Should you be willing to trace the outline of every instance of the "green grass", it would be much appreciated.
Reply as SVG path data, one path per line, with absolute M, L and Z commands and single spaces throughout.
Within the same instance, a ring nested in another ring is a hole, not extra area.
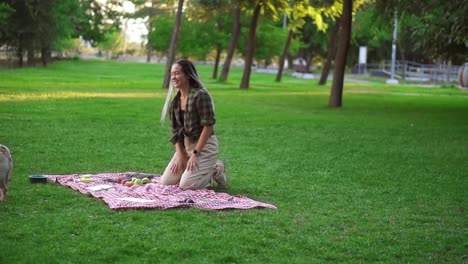
M 233 69 L 226 84 L 209 79 L 212 67 L 199 65 L 200 74 L 215 99 L 217 123 L 215 129 L 220 141 L 221 157 L 227 163 L 231 184 L 227 192 L 274 204 L 278 209 L 206 211 L 194 209 L 112 211 L 103 202 L 55 184 L 31 185 L 27 175 L 136 171 L 161 173 L 172 154 L 167 122 L 163 127 L 158 121 L 166 90 L 161 89 L 164 65 L 89 61 L 54 63 L 47 68 L 31 68 L 0 71 L 0 142 L 11 147 L 15 164 L 9 199 L 0 204 L 0 263 L 338 263 L 460 263 L 467 261 L 468 249 L 467 209 L 468 205 L 468 92 L 456 89 L 345 83 L 343 108 L 333 109 L 327 107 L 330 86 L 318 87 L 315 80 L 304 80 L 286 76 L 281 83 L 274 82 L 275 75 L 253 73 L 250 90 L 239 90 L 241 69 Z

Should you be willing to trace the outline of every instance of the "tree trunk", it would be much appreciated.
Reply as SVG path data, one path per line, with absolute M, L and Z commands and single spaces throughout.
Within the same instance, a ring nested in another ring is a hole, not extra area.
M 147 29 L 148 29 L 147 38 L 146 50 L 147 52 L 146 62 L 149 63 L 151 62 L 151 59 L 153 51 L 153 47 L 149 40 L 149 37 L 153 31 L 152 23 L 154 15 L 155 15 L 154 8 L 154 1 L 151 1 L 150 4 L 148 15 L 148 21 L 146 25 Z
M 16 54 L 17 54 L 18 60 L 18 64 L 21 69 L 23 66 L 23 59 L 24 53 L 23 55 L 24 49 L 23 42 L 23 38 L 21 34 L 19 34 L 18 39 L 18 46 Z
M 220 81 L 226 81 L 228 76 L 229 71 L 233 56 L 236 49 L 239 36 L 240 32 L 241 25 L 240 20 L 240 16 L 241 12 L 240 7 L 236 7 L 233 11 L 233 26 L 231 35 L 230 44 L 227 54 L 226 59 L 223 66 L 222 72 L 220 77 Z
M 184 0 L 179 0 L 176 17 L 176 21 L 174 26 L 169 50 L 166 64 L 165 75 L 164 79 L 163 88 L 169 88 L 170 78 L 170 74 L 171 68 L 175 60 L 175 56 L 180 28 L 182 19 L 182 9 L 184 4 Z
M 288 69 L 291 70 L 295 69 L 294 68 L 294 64 L 293 66 L 294 63 L 293 56 L 292 56 L 289 54 L 287 54 L 288 65 Z
M 213 73 L 212 79 L 217 79 L 217 77 L 219 65 L 221 54 L 222 49 L 220 44 L 218 42 L 216 49 L 215 61 Z
M 257 4 L 257 6 L 255 7 L 250 26 L 249 31 L 247 43 L 247 53 L 245 57 L 245 62 L 243 75 L 240 87 L 242 89 L 249 89 L 249 84 L 251 72 L 251 68 L 253 63 L 253 58 L 255 53 L 256 37 L 256 30 L 259 20 L 261 8 L 261 4 Z
M 35 64 L 35 51 L 33 45 L 31 45 L 31 42 L 28 46 L 27 55 L 27 65 L 30 66 L 34 66 Z
M 18 64 L 21 69 L 23 66 L 23 48 L 21 44 L 18 47 L 17 54 L 18 60 Z
M 147 53 L 146 62 L 149 63 L 151 62 L 151 58 L 152 50 L 151 44 L 147 43 Z
M 291 30 L 289 30 L 289 32 L 285 45 L 284 49 L 279 61 L 279 67 L 276 79 L 276 82 L 280 82 L 282 78 L 284 66 L 284 63 L 287 56 L 290 45 L 293 35 L 293 31 Z
M 339 45 L 336 56 L 335 61 L 335 70 L 333 76 L 333 82 L 329 99 L 329 107 L 342 107 L 342 102 L 343 86 L 345 69 L 346 65 L 346 61 L 350 40 L 351 33 L 352 13 L 352 0 L 343 0 L 343 9 L 341 21 L 341 31 Z
M 325 85 L 328 78 L 333 57 L 335 56 L 336 50 L 336 39 L 340 26 L 340 20 L 338 19 L 333 27 L 329 40 L 328 47 L 327 55 L 322 71 L 319 83 L 319 85 Z
M 41 60 L 43 67 L 47 67 L 49 56 L 48 48 L 42 47 L 41 50 Z

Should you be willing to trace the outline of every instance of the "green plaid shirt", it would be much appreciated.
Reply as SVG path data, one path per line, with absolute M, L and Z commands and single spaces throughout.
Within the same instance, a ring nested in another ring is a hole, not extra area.
M 187 103 L 186 111 L 181 116 L 180 97 L 181 95 L 179 91 L 171 103 L 169 111 L 169 114 L 171 122 L 172 136 L 170 140 L 174 145 L 178 142 L 183 142 L 185 137 L 187 137 L 194 141 L 198 140 L 199 136 L 200 136 L 204 126 L 211 126 L 215 124 L 215 120 L 212 100 L 207 90 L 200 88 L 190 88 Z

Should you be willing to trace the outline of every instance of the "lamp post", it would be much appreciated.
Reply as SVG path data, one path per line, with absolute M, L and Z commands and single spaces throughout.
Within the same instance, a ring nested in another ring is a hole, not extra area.
M 394 18 L 394 27 L 392 45 L 391 65 L 391 75 L 390 79 L 387 79 L 386 82 L 388 84 L 398 84 L 398 80 L 396 79 L 395 78 L 395 69 L 396 53 L 396 49 L 397 29 L 397 12 L 395 9 Z

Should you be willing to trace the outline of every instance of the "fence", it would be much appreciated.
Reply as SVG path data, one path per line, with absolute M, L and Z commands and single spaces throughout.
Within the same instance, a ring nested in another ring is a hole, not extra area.
M 417 81 L 439 83 L 458 82 L 460 66 L 456 65 L 451 65 L 446 63 L 440 64 L 424 64 L 408 61 L 395 61 L 395 78 L 403 80 Z M 352 69 L 352 74 L 368 74 L 372 76 L 390 78 L 391 72 L 391 63 L 383 63 L 381 64 L 361 64 L 355 65 Z

